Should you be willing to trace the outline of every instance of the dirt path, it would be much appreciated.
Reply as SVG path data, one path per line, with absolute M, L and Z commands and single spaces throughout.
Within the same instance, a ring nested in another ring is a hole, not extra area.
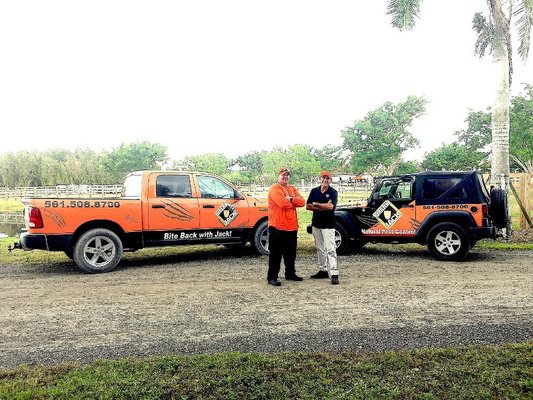
M 267 286 L 265 276 L 267 258 L 245 255 L 237 257 L 203 252 L 192 253 L 181 260 L 154 260 L 159 264 L 139 263 L 126 260 L 119 269 L 111 273 L 99 275 L 83 275 L 70 263 L 38 267 L 10 266 L 0 268 L 0 368 L 8 368 L 25 363 L 56 363 L 66 361 L 89 361 L 97 357 L 142 356 L 172 353 L 189 353 L 233 350 L 254 351 L 311 350 L 315 351 L 354 350 L 370 351 L 377 349 L 533 340 L 533 252 L 474 251 L 467 262 L 447 263 L 433 260 L 427 252 L 379 252 L 369 248 L 364 254 L 345 256 L 340 259 L 341 285 L 333 286 L 327 281 L 285 282 L 278 288 Z M 314 256 L 298 257 L 298 272 L 306 278 L 315 272 Z

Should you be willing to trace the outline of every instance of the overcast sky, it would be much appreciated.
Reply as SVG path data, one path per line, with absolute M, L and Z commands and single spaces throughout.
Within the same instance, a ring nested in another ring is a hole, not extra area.
M 471 23 L 474 12 L 487 10 L 486 0 L 425 0 L 422 5 L 422 16 L 413 32 L 400 32 L 392 28 L 386 12 L 387 1 L 244 0 L 150 1 L 1 1 L 0 9 L 0 152 L 57 148 L 75 148 L 110 149 L 123 143 L 147 140 L 167 145 L 172 159 L 191 154 L 222 152 L 231 157 L 248 152 L 299 143 L 320 147 L 341 142 L 340 131 L 387 101 L 400 102 L 412 94 L 429 98 L 428 113 L 414 124 L 411 131 L 421 140 L 421 148 L 408 154 L 408 158 L 421 158 L 424 152 L 454 140 L 453 132 L 464 128 L 468 109 L 483 110 L 493 102 L 495 73 L 490 57 L 479 60 L 473 53 L 475 38 Z M 519 94 L 522 82 L 533 83 L 533 62 L 523 65 L 516 56 L 513 94 Z

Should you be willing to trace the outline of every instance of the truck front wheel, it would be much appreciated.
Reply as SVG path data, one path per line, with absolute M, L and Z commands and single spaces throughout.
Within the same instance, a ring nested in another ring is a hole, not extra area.
M 464 259 L 470 250 L 470 242 L 467 235 L 462 227 L 454 223 L 439 223 L 429 231 L 427 241 L 428 247 L 432 254 L 438 259 L 446 261 L 455 261 Z
M 269 255 L 269 251 L 268 246 L 269 242 L 268 227 L 268 222 L 265 220 L 258 225 L 253 232 L 251 242 L 252 246 L 257 253 L 261 255 Z
M 120 238 L 113 232 L 107 229 L 100 228 L 90 230 L 83 234 L 75 244 L 73 256 L 75 261 L 79 268 L 90 273 L 100 273 L 112 271 L 122 258 L 123 248 Z

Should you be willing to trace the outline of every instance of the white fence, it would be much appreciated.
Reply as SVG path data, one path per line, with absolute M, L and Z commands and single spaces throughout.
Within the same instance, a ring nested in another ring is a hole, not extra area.
M 31 187 L 15 187 L 11 188 L 5 187 L 0 187 L 0 198 L 9 199 L 19 199 L 23 197 L 35 197 L 33 198 L 45 197 L 115 197 L 120 195 L 122 189 L 122 185 L 57 185 L 55 186 Z

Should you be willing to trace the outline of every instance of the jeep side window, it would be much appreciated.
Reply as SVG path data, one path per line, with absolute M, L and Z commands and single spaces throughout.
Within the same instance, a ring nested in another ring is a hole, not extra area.
M 388 198 L 390 195 L 393 189 L 393 181 L 383 181 L 381 186 L 379 190 L 379 197 L 382 198 Z
M 230 186 L 224 182 L 214 177 L 208 176 L 197 176 L 197 179 L 200 190 L 201 196 L 203 198 L 209 198 L 228 199 L 237 197 L 236 191 Z
M 411 188 L 412 187 L 411 182 L 400 182 L 398 185 L 394 194 L 394 197 L 398 199 L 412 199 Z
M 158 175 L 156 182 L 156 197 L 177 197 L 186 198 L 192 196 L 190 181 L 188 176 L 184 175 Z
M 461 182 L 461 178 L 454 178 L 437 177 L 433 178 L 426 178 L 422 185 L 422 195 L 423 199 L 437 199 L 460 182 Z M 459 193 L 456 197 L 462 197 Z
M 378 192 L 378 197 L 384 199 L 411 199 L 412 194 L 411 191 L 412 182 L 410 181 L 388 180 L 384 180 Z

